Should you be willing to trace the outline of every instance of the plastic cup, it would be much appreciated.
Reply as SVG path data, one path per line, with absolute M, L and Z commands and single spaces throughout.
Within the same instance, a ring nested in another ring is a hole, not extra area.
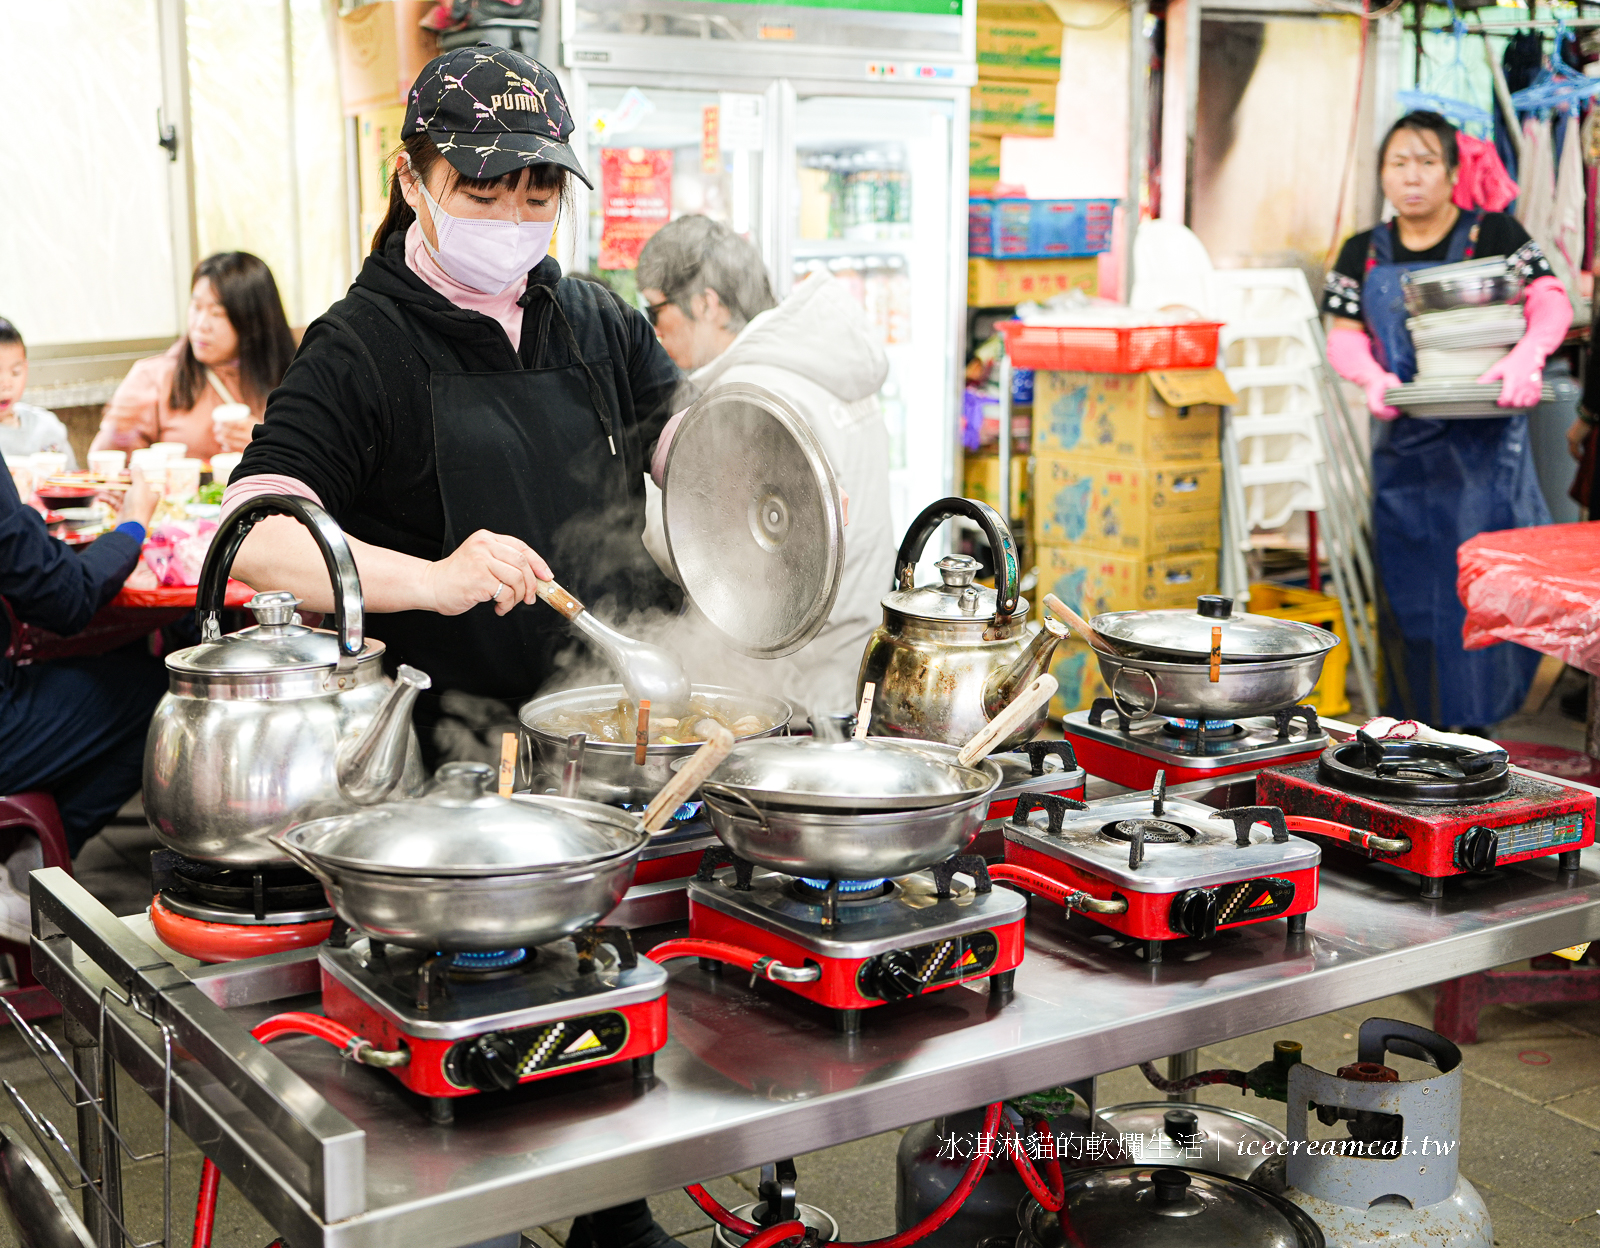
M 162 441 L 151 444 L 150 450 L 160 452 L 164 460 L 171 460 L 182 459 L 188 455 L 188 447 L 186 443 L 171 441 Z
M 65 453 L 50 451 L 34 452 L 30 458 L 30 464 L 36 482 L 42 482 L 45 478 L 65 472 L 69 458 Z
M 198 493 L 204 462 L 197 458 L 180 458 L 167 461 L 166 470 L 165 495 L 170 501 L 182 503 L 193 501 Z
M 212 456 L 210 461 L 213 481 L 226 485 L 237 468 L 243 456 L 242 452 L 219 452 Z
M 217 405 L 212 414 L 214 434 L 219 445 L 226 445 L 225 437 L 227 431 L 238 431 L 255 423 L 253 414 L 248 405 L 239 403 Z
M 87 456 L 88 468 L 92 474 L 113 481 L 123 472 L 128 454 L 122 450 L 99 450 L 89 452 Z

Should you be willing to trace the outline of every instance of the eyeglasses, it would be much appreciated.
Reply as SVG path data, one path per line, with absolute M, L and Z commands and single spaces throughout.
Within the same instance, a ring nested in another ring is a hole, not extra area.
M 665 299 L 656 303 L 646 303 L 643 309 L 644 314 L 652 328 L 657 326 L 659 313 L 664 308 L 672 304 L 672 299 Z

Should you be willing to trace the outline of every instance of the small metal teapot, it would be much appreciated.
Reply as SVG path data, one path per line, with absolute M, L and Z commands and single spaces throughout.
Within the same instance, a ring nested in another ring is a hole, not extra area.
M 1047 669 L 1056 645 L 1067 633 L 1054 619 L 1041 626 L 1026 620 L 1027 603 L 1019 598 L 1017 560 L 1011 531 L 1003 518 L 986 504 L 959 498 L 947 498 L 926 508 L 913 522 L 903 540 L 896 559 L 898 588 L 883 599 L 884 621 L 869 638 L 858 677 L 857 704 L 868 682 L 874 684 L 869 733 L 961 744 L 979 732 L 1024 687 Z M 997 561 L 996 590 L 973 584 L 979 563 L 969 556 L 951 555 L 936 562 L 943 584 L 913 588 L 915 567 L 926 541 L 945 520 L 963 515 L 983 528 Z M 1003 752 L 1030 740 L 1044 723 L 1049 707 L 1043 707 L 995 748 Z
M 363 638 L 363 601 L 355 562 L 341 529 L 322 508 L 302 498 L 263 496 L 250 500 L 219 527 L 209 550 L 196 595 L 202 642 L 168 656 L 169 690 L 157 707 L 147 737 L 143 774 L 143 799 L 148 819 L 163 844 L 186 857 L 227 867 L 252 869 L 288 864 L 283 851 L 268 838 L 295 823 L 380 802 L 391 795 L 419 795 L 426 780 L 410 718 L 417 695 L 432 682 L 418 670 L 402 664 L 393 682 L 382 672 L 383 643 Z M 300 601 L 287 592 L 257 593 L 249 604 L 257 625 L 223 636 L 218 621 L 230 567 L 246 535 L 260 519 L 273 514 L 292 515 L 311 531 L 326 562 L 335 591 L 337 632 L 305 627 L 294 610 Z

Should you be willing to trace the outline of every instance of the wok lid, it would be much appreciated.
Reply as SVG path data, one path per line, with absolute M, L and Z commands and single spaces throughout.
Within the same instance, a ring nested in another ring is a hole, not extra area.
M 1339 638 L 1329 631 L 1298 621 L 1234 612 L 1232 599 L 1216 595 L 1201 595 L 1194 611 L 1179 609 L 1126 611 L 1096 615 L 1090 622 L 1095 629 L 1115 642 L 1147 653 L 1151 658 L 1168 657 L 1201 661 L 1210 654 L 1213 627 L 1222 629 L 1222 656 L 1224 660 L 1254 662 L 1322 654 L 1339 644 Z
M 353 813 L 307 822 L 289 830 L 281 839 L 289 847 L 323 864 L 379 873 L 425 876 L 476 876 L 512 874 L 571 867 L 604 860 L 639 848 L 648 838 L 637 816 L 594 802 L 524 795 L 508 800 L 489 790 L 496 773 L 486 764 L 456 762 L 440 767 L 433 788 L 420 799 L 382 803 Z
M 753 383 L 719 385 L 688 408 L 670 446 L 663 498 L 663 522 L 668 548 L 687 596 L 718 632 L 735 648 L 756 658 L 778 658 L 798 650 L 818 634 L 832 610 L 843 572 L 843 509 L 840 492 L 822 446 L 799 413 L 782 397 Z
M 736 747 L 712 775 L 711 782 L 735 791 L 757 804 L 822 809 L 832 808 L 902 810 L 940 806 L 959 801 L 992 786 L 993 778 L 988 771 L 957 764 L 957 748 L 934 743 L 883 738 L 830 742 L 808 737 L 758 739 Z

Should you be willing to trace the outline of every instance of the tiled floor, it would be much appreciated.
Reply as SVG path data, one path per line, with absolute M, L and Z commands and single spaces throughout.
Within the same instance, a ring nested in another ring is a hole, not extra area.
M 1496 1243 L 1513 1248 L 1563 1248 L 1600 1243 L 1600 1002 L 1581 1005 L 1491 1008 L 1482 1015 L 1479 1043 L 1465 1049 L 1461 1171 L 1481 1192 L 1493 1218 Z M 847 1240 L 866 1240 L 894 1231 L 895 1154 L 900 1130 L 796 1158 L 802 1200 L 831 1212 Z M 1353 1060 L 1356 1029 L 1365 1017 L 1384 1016 L 1429 1024 L 1433 992 L 1425 990 L 1314 1018 L 1268 1033 L 1242 1038 L 1201 1051 L 1201 1066 L 1251 1067 L 1268 1058 L 1273 1039 L 1297 1039 L 1305 1045 L 1305 1060 L 1325 1070 Z M 120 912 L 132 912 L 147 903 L 140 864 L 148 860 L 149 836 L 141 827 L 114 828 L 86 849 L 79 863 L 79 878 Z M 214 1243 L 220 1248 L 263 1248 L 274 1235 L 237 1193 L 224 1188 Z M 652 1199 L 657 1219 L 688 1248 L 712 1248 L 712 1222 L 679 1191 Z M 14 1032 L 0 1031 L 0 1076 L 43 1107 L 54 1093 Z M 160 1232 L 160 1171 L 148 1164 L 129 1171 L 128 1202 L 132 1230 L 143 1239 Z M 1542 714 L 1502 724 L 1496 736 L 1581 747 L 1581 728 L 1557 716 L 1553 698 Z M 185 1229 L 198 1175 L 199 1155 L 180 1135 L 174 1175 L 174 1222 Z M 1155 1098 L 1136 1068 L 1107 1074 L 1099 1084 L 1101 1104 Z M 729 1207 L 755 1200 L 754 1171 L 707 1181 L 711 1192 Z M 1217 1088 L 1213 1101 L 1283 1125 L 1285 1106 Z M 154 1142 L 158 1116 L 146 1097 L 130 1090 L 123 1099 L 137 1141 Z M 543 1248 L 561 1248 L 569 1225 L 564 1223 L 527 1232 Z M 0 1121 L 22 1130 L 22 1120 L 8 1098 L 0 1096 Z M 0 1248 L 16 1243 L 0 1222 Z M 174 1242 L 188 1242 L 188 1231 L 181 1229 Z M 55 1103 L 51 1115 L 69 1120 Z

